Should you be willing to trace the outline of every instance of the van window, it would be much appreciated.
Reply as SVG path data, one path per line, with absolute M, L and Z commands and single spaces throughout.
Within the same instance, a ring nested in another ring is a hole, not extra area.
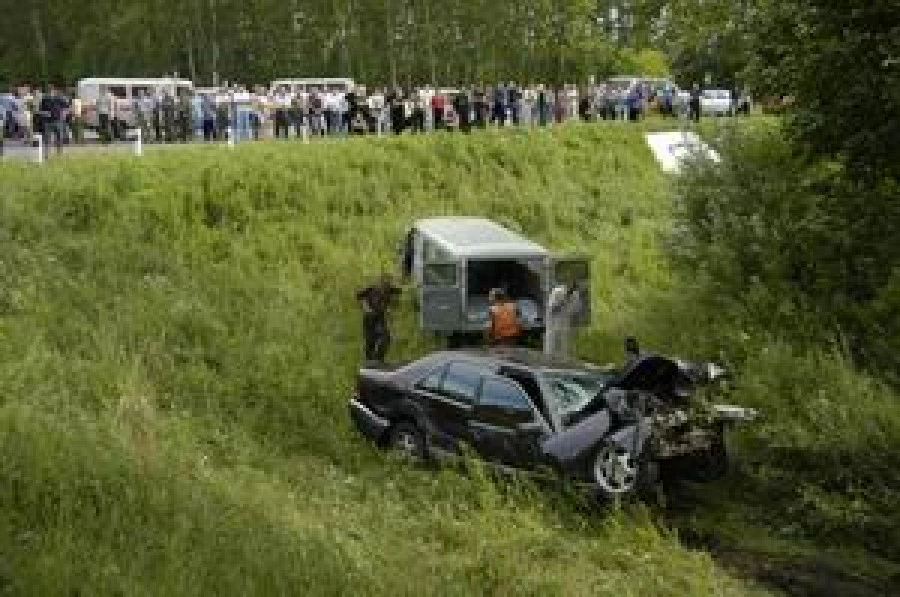
M 425 263 L 434 262 L 442 262 L 451 261 L 452 257 L 436 243 L 432 240 L 424 237 L 423 242 L 423 254 Z
M 436 263 L 434 264 L 426 264 L 423 269 L 423 285 L 433 287 L 453 287 L 457 286 L 457 265 L 450 263 Z
M 107 89 L 112 95 L 119 99 L 127 99 L 127 88 L 124 86 L 111 86 Z

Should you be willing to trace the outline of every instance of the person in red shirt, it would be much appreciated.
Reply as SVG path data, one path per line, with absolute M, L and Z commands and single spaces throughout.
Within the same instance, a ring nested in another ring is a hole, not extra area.
M 491 302 L 489 324 L 486 332 L 488 342 L 494 346 L 511 346 L 515 345 L 521 333 L 521 327 L 519 323 L 517 306 L 502 289 L 497 288 L 492 290 L 489 297 Z
M 441 93 L 437 92 L 431 97 L 431 108 L 433 117 L 434 129 L 444 129 L 444 118 L 446 99 Z

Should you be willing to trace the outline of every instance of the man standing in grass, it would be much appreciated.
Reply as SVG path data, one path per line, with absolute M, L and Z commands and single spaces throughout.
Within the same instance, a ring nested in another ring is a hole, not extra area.
M 378 283 L 360 290 L 355 297 L 361 302 L 363 311 L 363 325 L 365 360 L 368 361 L 383 362 L 391 339 L 388 325 L 387 312 L 394 297 L 400 294 L 400 289 L 395 287 L 390 276 L 385 274 Z
M 502 288 L 493 288 L 489 294 L 489 300 L 491 304 L 489 312 L 489 322 L 486 331 L 486 336 L 489 344 L 493 346 L 515 346 L 522 332 L 519 321 L 517 304 L 513 302 Z

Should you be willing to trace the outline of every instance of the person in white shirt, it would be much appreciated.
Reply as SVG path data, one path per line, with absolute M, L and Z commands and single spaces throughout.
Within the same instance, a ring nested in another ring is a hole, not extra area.
M 581 294 L 576 285 L 558 285 L 551 292 L 549 296 L 546 314 L 546 327 L 544 341 L 544 351 L 547 356 L 569 357 L 571 349 L 571 330 L 576 315 L 581 307 Z
M 434 129 L 433 114 L 430 108 L 435 92 L 431 85 L 426 85 L 418 91 L 418 98 L 423 110 L 424 127 L 428 132 Z
M 323 94 L 324 111 L 326 130 L 329 135 L 334 134 L 337 130 L 339 124 L 337 119 L 339 114 L 339 99 L 337 95 L 334 91 L 325 91 Z
M 275 122 L 274 129 L 276 138 L 288 138 L 289 134 L 289 126 L 288 117 L 291 100 L 286 89 L 282 86 L 276 93 L 274 101 L 275 107 Z
M 375 121 L 376 130 L 380 132 L 384 130 L 386 124 L 384 111 L 385 105 L 385 97 L 383 91 L 380 89 L 376 89 L 368 98 L 367 103 L 371 118 Z
M 566 101 L 566 111 L 567 119 L 573 119 L 578 117 L 578 90 L 576 86 L 569 83 L 566 87 L 565 97 Z

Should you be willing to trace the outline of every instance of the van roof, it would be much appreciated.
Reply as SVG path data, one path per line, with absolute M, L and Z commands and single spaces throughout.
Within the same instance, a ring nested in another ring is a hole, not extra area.
M 191 81 L 184 79 L 168 77 L 150 78 L 123 78 L 103 77 L 84 78 L 78 81 L 78 86 L 89 85 L 130 85 L 147 86 L 163 84 L 176 84 L 194 86 Z
M 455 256 L 496 258 L 509 257 L 543 257 L 548 255 L 548 251 L 542 246 L 488 219 L 473 217 L 437 217 L 417 221 L 415 228 L 436 241 Z

